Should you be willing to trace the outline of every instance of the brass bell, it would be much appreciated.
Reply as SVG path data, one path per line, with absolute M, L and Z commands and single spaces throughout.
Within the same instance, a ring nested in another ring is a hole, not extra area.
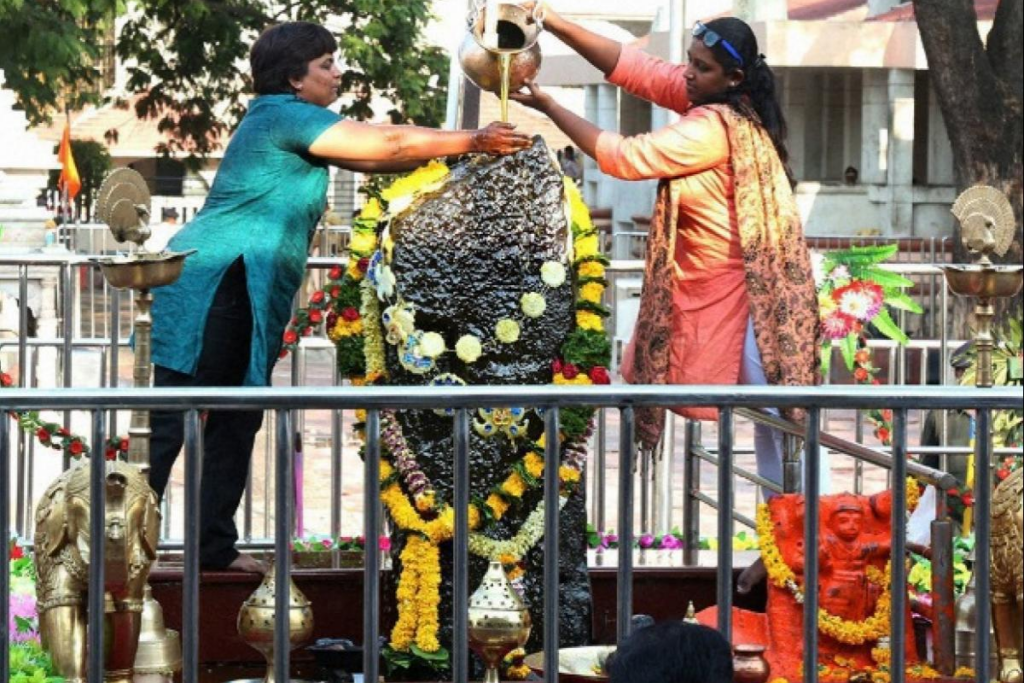
M 181 669 L 182 659 L 179 632 L 166 628 L 161 605 L 153 598 L 151 587 L 147 584 L 145 588 L 141 624 L 141 630 L 134 668 L 136 677 L 145 676 L 145 680 L 164 681 L 173 679 L 174 674 Z
M 469 603 L 468 628 L 469 646 L 483 661 L 486 667 L 484 683 L 499 683 L 498 667 L 505 655 L 526 643 L 532 630 L 530 614 L 505 574 L 500 562 L 492 561 L 480 585 L 471 597 Z

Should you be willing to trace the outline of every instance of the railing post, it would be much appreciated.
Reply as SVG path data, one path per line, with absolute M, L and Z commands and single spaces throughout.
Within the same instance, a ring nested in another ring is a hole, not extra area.
M 276 681 L 290 681 L 290 642 L 287 616 L 290 610 L 291 566 L 290 541 L 294 527 L 292 519 L 294 502 L 292 434 L 289 411 L 278 409 L 276 413 L 275 432 L 275 568 L 276 579 L 274 639 L 274 676 Z M 368 543 L 365 555 L 371 555 L 372 546 Z
M 104 667 L 104 618 L 105 596 L 104 583 L 105 543 L 105 516 L 101 513 L 105 508 L 106 491 L 105 480 L 106 461 L 103 456 L 104 428 L 102 411 L 96 409 L 92 411 L 92 437 L 93 451 L 90 458 L 90 505 L 92 512 L 90 518 L 90 568 L 88 586 L 88 627 L 87 640 L 88 661 L 88 681 L 103 681 Z
M 733 553 L 732 547 L 733 529 L 733 434 L 733 411 L 731 407 L 723 407 L 719 409 L 718 440 L 719 457 L 718 472 L 718 487 L 719 505 L 717 513 L 718 531 L 717 601 L 718 629 L 727 641 L 731 642 L 732 630 Z
M 685 566 L 697 566 L 699 559 L 700 537 L 700 501 L 696 495 L 700 489 L 700 478 L 701 460 L 693 452 L 693 448 L 701 444 L 701 427 L 699 422 L 694 420 L 687 420 L 685 426 L 684 449 L 683 522 L 684 543 L 683 554 L 683 561 Z
M 933 636 L 935 668 L 942 674 L 948 676 L 953 674 L 955 669 L 955 614 L 953 556 L 953 532 L 952 523 L 946 518 L 945 505 L 940 502 L 936 507 L 942 510 L 941 515 L 937 509 L 936 518 L 931 524 L 931 548 L 932 584 L 934 616 L 932 631 Z M 937 499 L 945 499 L 945 492 L 937 492 Z
M 379 659 L 379 608 L 380 552 L 378 546 L 380 523 L 380 459 L 381 455 L 380 432 L 380 410 L 368 410 L 365 427 L 366 443 L 364 469 L 364 537 L 365 541 L 364 562 L 364 628 L 363 661 L 364 681 L 378 681 Z
M 10 462 L 9 423 L 4 411 L 0 411 L 0 530 L 3 530 L 4 538 L 0 540 L 0 597 L 0 624 L 5 630 L 9 622 L 10 596 L 10 570 L 9 547 L 7 540 L 7 536 L 9 528 L 10 473 Z M 0 681 L 9 680 L 9 648 L 7 643 L 0 643 Z
M 545 413 L 545 437 L 544 502 L 545 506 L 544 527 L 544 558 L 543 573 L 544 595 L 544 630 L 543 637 L 545 682 L 558 683 L 559 679 L 559 581 L 560 556 L 559 551 L 559 455 L 560 451 L 559 432 L 559 409 L 551 406 Z
M 816 456 L 819 447 L 820 409 L 816 407 L 807 408 L 807 432 L 805 440 L 804 495 L 804 548 L 817 550 L 818 546 L 819 509 L 818 505 L 820 484 L 818 460 Z M 819 580 L 818 572 L 819 562 L 818 552 L 805 552 L 804 581 L 803 640 L 804 654 L 803 658 L 804 678 L 807 683 L 818 683 L 817 659 L 818 645 L 818 633 L 817 622 L 819 598 L 818 594 Z
M 468 410 L 460 407 L 455 413 L 454 432 L 454 442 L 453 495 L 455 524 L 453 543 L 453 672 L 455 681 L 469 681 L 468 614 L 469 586 L 469 556 L 468 543 L 469 531 L 468 511 L 470 500 L 470 471 L 469 460 L 470 438 L 470 422 Z
M 605 408 L 601 408 L 598 413 L 598 418 L 596 434 L 597 443 L 596 456 L 596 493 L 595 497 L 596 509 L 595 517 L 597 532 L 606 532 L 606 513 L 607 503 L 606 492 L 607 488 L 606 475 L 607 460 L 606 455 L 606 442 L 607 416 Z
M 976 683 L 988 683 L 991 654 L 991 604 L 988 598 L 991 594 L 991 558 L 989 553 L 991 532 L 990 523 L 992 488 L 992 476 L 990 467 L 992 445 L 990 408 L 976 410 L 976 451 L 974 481 L 975 509 L 975 563 L 974 574 L 976 586 L 976 594 L 980 598 L 976 601 L 975 646 L 976 659 L 975 663 Z
M 618 505 L 619 533 L 619 558 L 617 574 L 617 643 L 621 644 L 630 634 L 633 594 L 632 578 L 633 550 L 633 475 L 635 419 L 634 409 L 629 405 L 620 409 L 619 482 L 619 501 Z
M 192 409 L 187 412 L 185 418 L 184 536 L 183 605 L 183 627 L 182 676 L 184 681 L 197 681 L 199 676 L 199 664 L 198 657 L 200 636 L 199 600 L 200 534 L 202 457 L 203 447 L 201 425 L 198 410 Z
M 893 411 L 893 434 L 892 507 L 891 511 L 892 531 L 891 574 L 892 597 L 891 620 L 891 669 L 898 681 L 902 678 L 906 669 L 906 637 L 907 633 L 906 548 L 907 497 L 906 493 L 907 471 L 907 408 L 899 408 Z

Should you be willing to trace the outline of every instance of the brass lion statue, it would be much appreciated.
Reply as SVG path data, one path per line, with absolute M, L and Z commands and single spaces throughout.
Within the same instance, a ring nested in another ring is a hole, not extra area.
M 1022 485 L 1024 478 L 1024 469 L 1018 469 L 996 487 L 992 502 L 991 551 L 991 578 L 993 619 L 1000 668 L 999 679 L 1000 683 L 1024 683 L 1024 672 L 1022 668 L 1022 631 L 1024 627 L 1024 519 Z

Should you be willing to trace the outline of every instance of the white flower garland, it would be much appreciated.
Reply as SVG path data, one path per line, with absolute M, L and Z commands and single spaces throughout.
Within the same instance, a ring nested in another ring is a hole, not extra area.
M 469 551 L 477 556 L 490 561 L 498 561 L 504 556 L 513 557 L 517 563 L 543 538 L 544 532 L 545 502 L 541 500 L 533 512 L 529 515 L 516 535 L 510 539 L 504 540 L 498 540 L 492 539 L 483 534 L 474 532 L 469 535 Z M 559 496 L 559 510 L 563 508 L 569 497 Z

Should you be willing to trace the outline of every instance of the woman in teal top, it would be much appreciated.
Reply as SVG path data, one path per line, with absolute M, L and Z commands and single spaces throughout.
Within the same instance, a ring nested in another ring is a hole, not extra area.
M 250 56 L 256 97 L 229 144 L 203 209 L 167 246 L 174 251 L 195 249 L 177 283 L 153 291 L 153 356 L 156 386 L 255 386 L 268 385 L 296 293 L 302 283 L 311 236 L 325 208 L 329 164 L 363 172 L 409 171 L 430 158 L 478 151 L 504 155 L 530 146 L 529 139 L 501 123 L 476 131 L 441 131 L 410 126 L 381 126 L 345 120 L 325 107 L 336 101 L 342 75 L 335 62 L 336 40 L 323 26 L 304 22 L 292 22 L 268 28 L 255 43 Z M 262 569 L 253 559 L 233 549 L 238 537 L 233 518 L 244 489 L 253 442 L 262 421 L 262 411 L 213 411 L 205 422 L 201 509 L 201 562 L 205 568 Z M 183 414 L 170 412 L 153 412 L 150 484 L 162 496 L 183 440 Z

